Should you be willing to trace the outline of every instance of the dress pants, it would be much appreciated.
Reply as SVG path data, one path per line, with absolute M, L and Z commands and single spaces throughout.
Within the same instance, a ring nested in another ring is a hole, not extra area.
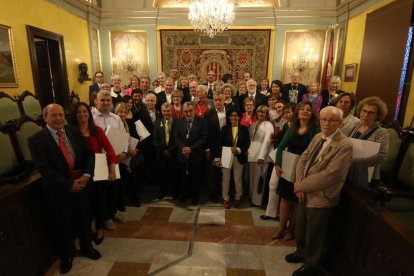
M 158 197 L 165 197 L 169 192 L 171 186 L 171 191 L 173 198 L 177 198 L 179 194 L 178 184 L 177 177 L 177 163 L 178 161 L 174 154 L 167 157 L 161 154 L 159 154 L 157 162 L 159 167 L 160 179 L 160 184 L 159 188 Z
M 194 201 L 198 201 L 200 186 L 200 177 L 202 173 L 203 167 L 203 163 L 197 164 L 193 164 L 190 162 L 185 163 L 181 163 L 180 166 L 181 180 L 180 178 L 181 186 L 180 188 L 181 198 L 179 199 L 184 200 L 190 198 Z
M 235 188 L 236 192 L 235 197 L 236 200 L 240 200 L 242 196 L 243 190 L 243 186 L 242 188 L 243 183 L 242 181 L 243 169 L 244 165 L 239 163 L 238 159 L 234 156 L 232 167 L 234 176 Z M 225 201 L 229 201 L 229 189 L 230 183 L 231 169 L 223 168 L 222 169 L 222 173 L 223 177 L 222 182 L 222 196 Z
M 219 197 L 221 189 L 221 184 L 220 186 L 221 180 L 221 168 L 216 167 L 214 159 L 209 161 L 206 161 L 206 173 L 209 196 L 215 199 Z
M 269 183 L 269 193 L 268 202 L 265 214 L 267 216 L 275 218 L 277 215 L 279 203 L 280 196 L 276 193 L 279 178 L 276 173 L 276 169 L 272 169 L 271 177 Z
M 256 162 L 249 162 L 250 192 L 250 196 L 252 200 L 252 203 L 257 206 L 261 206 L 262 202 L 264 187 L 262 193 L 257 193 L 257 189 L 260 176 L 261 174 L 263 177 L 265 183 L 265 181 L 267 176 L 268 164 L 269 163 L 263 163 L 262 168 L 258 165 L 260 164 Z
M 79 239 L 81 249 L 87 248 L 91 246 L 91 223 L 90 198 L 89 189 L 75 193 L 70 192 L 59 198 L 50 198 L 50 196 L 46 196 L 46 201 L 54 237 L 53 243 L 61 257 L 73 257 L 75 253 L 75 245 L 74 240 L 76 235 Z
M 298 207 L 296 221 L 296 226 L 295 230 L 297 246 L 297 250 L 299 254 L 303 254 L 305 258 L 305 266 L 318 267 L 322 265 L 323 258 L 328 246 L 329 240 L 329 232 L 335 208 L 312 208 L 306 207 L 306 203 L 301 202 Z
M 93 185 L 91 193 L 92 212 L 93 216 L 95 219 L 95 225 L 96 229 L 103 229 L 105 226 L 105 221 L 108 217 L 107 198 L 107 193 L 109 181 L 104 180 L 106 181 L 101 181 L 93 182 L 92 185 Z

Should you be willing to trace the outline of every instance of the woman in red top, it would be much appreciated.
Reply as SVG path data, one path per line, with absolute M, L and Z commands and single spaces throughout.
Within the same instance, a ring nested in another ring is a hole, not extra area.
M 91 112 L 87 104 L 82 102 L 78 102 L 73 107 L 70 119 L 71 125 L 79 128 L 92 149 L 96 153 L 101 153 L 105 150 L 107 159 L 109 172 L 108 181 L 116 181 L 115 165 L 119 162 L 113 148 L 102 129 L 96 126 L 95 125 Z M 92 198 L 92 204 L 93 214 L 95 218 L 96 231 L 94 240 L 96 244 L 100 244 L 103 240 L 104 236 L 104 231 L 105 221 L 107 218 L 107 181 L 99 181 L 94 183 L 91 194 Z
M 244 101 L 244 107 L 245 111 L 242 115 L 241 119 L 240 120 L 240 125 L 246 126 L 246 127 L 250 128 L 251 124 L 257 121 L 254 111 L 255 107 L 255 100 L 251 97 L 247 97 Z

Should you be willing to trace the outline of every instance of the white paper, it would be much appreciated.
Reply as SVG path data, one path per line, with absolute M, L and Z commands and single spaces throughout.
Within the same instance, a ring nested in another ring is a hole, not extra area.
M 300 156 L 301 155 L 294 154 L 287 151 L 283 151 L 282 160 L 282 168 L 281 168 L 283 172 L 281 176 L 281 177 L 290 182 L 294 182 L 295 181 L 296 173 L 296 168 L 297 162 Z
M 222 149 L 221 162 L 223 168 L 231 169 L 232 167 L 232 166 L 234 155 L 232 152 L 231 147 L 224 147 L 223 145 Z
M 94 175 L 93 180 L 95 181 L 108 180 L 109 174 L 109 170 L 107 162 L 106 154 L 100 153 L 95 153 L 95 164 Z M 115 169 L 116 175 L 116 179 L 120 179 L 120 175 L 119 166 L 120 165 L 116 164 Z
M 135 122 L 136 130 L 139 136 L 141 141 L 147 138 L 150 134 L 146 128 L 140 120 L 138 120 Z
M 248 150 L 248 162 L 257 162 L 259 153 L 262 145 L 264 142 L 252 141 Z M 265 154 L 265 158 L 264 162 L 272 162 L 272 159 L 267 155 L 269 154 Z
M 105 133 L 112 146 L 114 150 L 117 155 L 123 152 L 125 152 L 124 151 L 128 144 L 128 139 L 129 135 L 126 131 L 110 126 L 108 126 Z
M 129 136 L 128 141 L 129 149 L 136 149 L 137 143 L 138 145 L 139 140 L 131 136 Z
M 276 159 L 277 148 L 273 149 L 269 152 L 268 157 L 269 155 L 269 157 L 273 162 L 274 164 Z
M 381 144 L 377 142 L 363 140 L 351 138 L 350 139 L 353 144 L 353 159 L 362 158 L 367 158 L 377 154 L 379 151 Z M 374 170 L 374 167 L 369 167 L 368 170 L 368 182 L 370 182 L 372 178 Z

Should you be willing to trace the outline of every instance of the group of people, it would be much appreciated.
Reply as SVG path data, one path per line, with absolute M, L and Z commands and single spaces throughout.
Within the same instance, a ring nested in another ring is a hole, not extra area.
M 157 200 L 169 195 L 180 204 L 199 204 L 200 189 L 203 184 L 208 190 L 210 200 L 217 201 L 221 195 L 224 208 L 240 207 L 243 193 L 246 189 L 252 205 L 260 206 L 264 203 L 265 186 L 269 186 L 266 212 L 260 219 L 280 221 L 274 239 L 290 240 L 296 237 L 297 251 L 287 256 L 286 262 L 306 262 L 294 275 L 310 275 L 320 269 L 327 243 L 326 239 L 334 209 L 338 203 L 342 186 L 347 178 L 353 182 L 368 182 L 363 168 L 375 167 L 372 183 L 379 180 L 379 168 L 388 151 L 388 133 L 380 124 L 387 114 L 386 104 L 376 96 L 364 99 L 356 106 L 354 95 L 340 90 L 340 78 L 335 76 L 331 78 L 327 89 L 320 92 L 318 83 L 312 82 L 307 86 L 300 84 L 300 72 L 292 72 L 291 83 L 283 84 L 278 79 L 270 82 L 263 77 L 258 84 L 247 71 L 243 80 L 234 85 L 231 74 L 226 74 L 218 81 L 214 71 L 208 71 L 205 84 L 200 84 L 196 75 L 180 76 L 175 68 L 170 74 L 160 73 L 157 79 L 158 86 L 151 90 L 149 77 L 132 76 L 130 86 L 122 87 L 119 76 L 113 75 L 111 84 L 105 82 L 102 72 L 95 72 L 95 83 L 90 88 L 90 104 L 78 103 L 74 106 L 66 127 L 63 108 L 55 104 L 46 106 L 43 114 L 47 127 L 29 139 L 33 160 L 44 179 L 47 202 L 54 206 L 52 214 L 60 252 L 62 257 L 61 272 L 66 274 L 70 270 L 74 254 L 73 231 L 78 234 L 82 254 L 96 260 L 101 256 L 90 243 L 100 244 L 104 238 L 104 229 L 111 230 L 124 221 L 122 214 L 126 205 L 140 206 L 138 184 L 145 178 L 148 183 L 159 185 Z M 367 158 L 352 161 L 352 144 L 347 137 L 373 141 L 381 144 L 378 154 Z M 109 180 L 93 182 L 94 153 L 106 153 Z M 125 133 L 139 141 L 136 147 L 131 140 L 116 151 L 105 134 L 109 126 Z M 300 156 L 296 169 L 296 179 L 288 182 L 283 175 L 283 155 L 286 151 Z M 228 148 L 234 157 L 230 168 L 222 166 L 223 147 Z M 143 139 L 136 125 L 139 120 L 150 135 Z M 95 233 L 91 229 L 91 220 L 95 219 Z M 120 180 L 116 176 L 116 166 L 120 169 Z M 269 154 L 275 148 L 274 162 Z M 232 174 L 234 186 L 234 201 L 232 193 Z

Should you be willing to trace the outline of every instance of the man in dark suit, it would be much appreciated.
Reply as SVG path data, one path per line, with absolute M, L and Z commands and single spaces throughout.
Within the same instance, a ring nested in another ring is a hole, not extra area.
M 200 177 L 202 173 L 204 157 L 204 146 L 207 136 L 206 130 L 203 119 L 196 117 L 193 104 L 189 102 L 183 104 L 183 109 L 185 117 L 178 120 L 177 123 L 175 135 L 175 139 L 178 149 L 178 155 L 181 177 L 181 181 L 182 185 L 180 193 L 181 193 L 180 202 L 184 202 L 190 196 L 194 205 L 198 205 L 198 196 Z
M 296 173 L 296 180 L 294 184 L 294 191 L 300 202 L 298 207 L 296 221 L 296 235 L 297 249 L 294 253 L 288 254 L 285 258 L 286 262 L 295 263 L 304 262 L 304 265 L 293 273 L 294 276 L 321 275 L 325 274 L 322 266 L 326 261 L 332 222 L 335 215 L 334 211 L 340 200 L 342 187 L 345 181 L 352 159 L 352 142 L 338 129 L 341 125 L 343 117 L 343 112 L 339 109 L 330 105 L 321 110 L 320 115 L 320 120 L 321 132 L 314 137 L 308 147 L 303 153 L 297 162 Z
M 246 84 L 248 92 L 248 97 L 253 97 L 255 101 L 255 106 L 256 108 L 260 106 L 260 105 L 264 105 L 267 106 L 267 97 L 261 93 L 259 92 L 257 92 L 257 84 L 255 80 L 251 79 L 249 79 Z
M 51 222 L 52 229 L 56 239 L 54 243 L 57 248 L 61 258 L 60 272 L 64 274 L 70 271 L 75 253 L 74 233 L 79 237 L 81 253 L 88 258 L 96 260 L 101 257 L 100 253 L 91 246 L 91 223 L 89 201 L 90 180 L 93 175 L 95 158 L 86 141 L 79 130 L 65 125 L 64 109 L 59 105 L 51 104 L 44 108 L 43 117 L 46 123 L 46 127 L 29 138 L 28 142 L 33 161 L 43 178 L 45 202 Z
M 99 71 L 98 70 L 95 74 L 95 83 L 89 86 L 89 95 L 93 93 L 93 92 L 97 92 L 101 89 L 101 85 L 104 81 L 104 76 L 103 72 Z
M 300 72 L 298 71 L 294 71 L 291 76 L 291 83 L 283 85 L 281 89 L 281 97 L 285 102 L 289 102 L 295 104 L 301 103 L 303 95 L 307 93 L 307 87 L 299 82 L 300 80 Z
M 164 87 L 165 91 L 162 91 L 157 94 L 157 109 L 160 110 L 161 110 L 161 105 L 165 102 L 172 104 L 172 93 L 174 89 L 174 83 L 172 79 L 173 78 L 168 77 L 164 82 Z
M 158 171 L 161 172 L 160 177 L 160 186 L 158 194 L 158 199 L 163 199 L 168 193 L 171 185 L 173 199 L 177 199 L 179 191 L 178 186 L 176 171 L 177 171 L 177 147 L 174 141 L 174 135 L 176 127 L 176 122 L 171 115 L 171 104 L 167 103 L 163 103 L 161 107 L 163 118 L 157 120 L 154 124 L 154 128 L 153 143 L 156 149 L 157 155 L 157 159 Z
M 216 73 L 212 70 L 207 73 L 207 82 L 203 84 L 207 87 L 207 98 L 209 99 L 213 99 L 214 85 L 216 81 Z
M 218 91 L 213 94 L 214 107 L 205 113 L 204 118 L 205 123 L 207 132 L 207 140 L 205 145 L 206 165 L 206 172 L 208 187 L 209 188 L 210 200 L 216 203 L 220 194 L 221 186 L 221 170 L 219 166 L 216 166 L 216 162 L 220 157 L 212 159 L 211 157 L 217 157 L 220 150 L 220 129 L 226 125 L 226 111 L 224 105 L 224 95 L 222 91 L 218 92 Z

